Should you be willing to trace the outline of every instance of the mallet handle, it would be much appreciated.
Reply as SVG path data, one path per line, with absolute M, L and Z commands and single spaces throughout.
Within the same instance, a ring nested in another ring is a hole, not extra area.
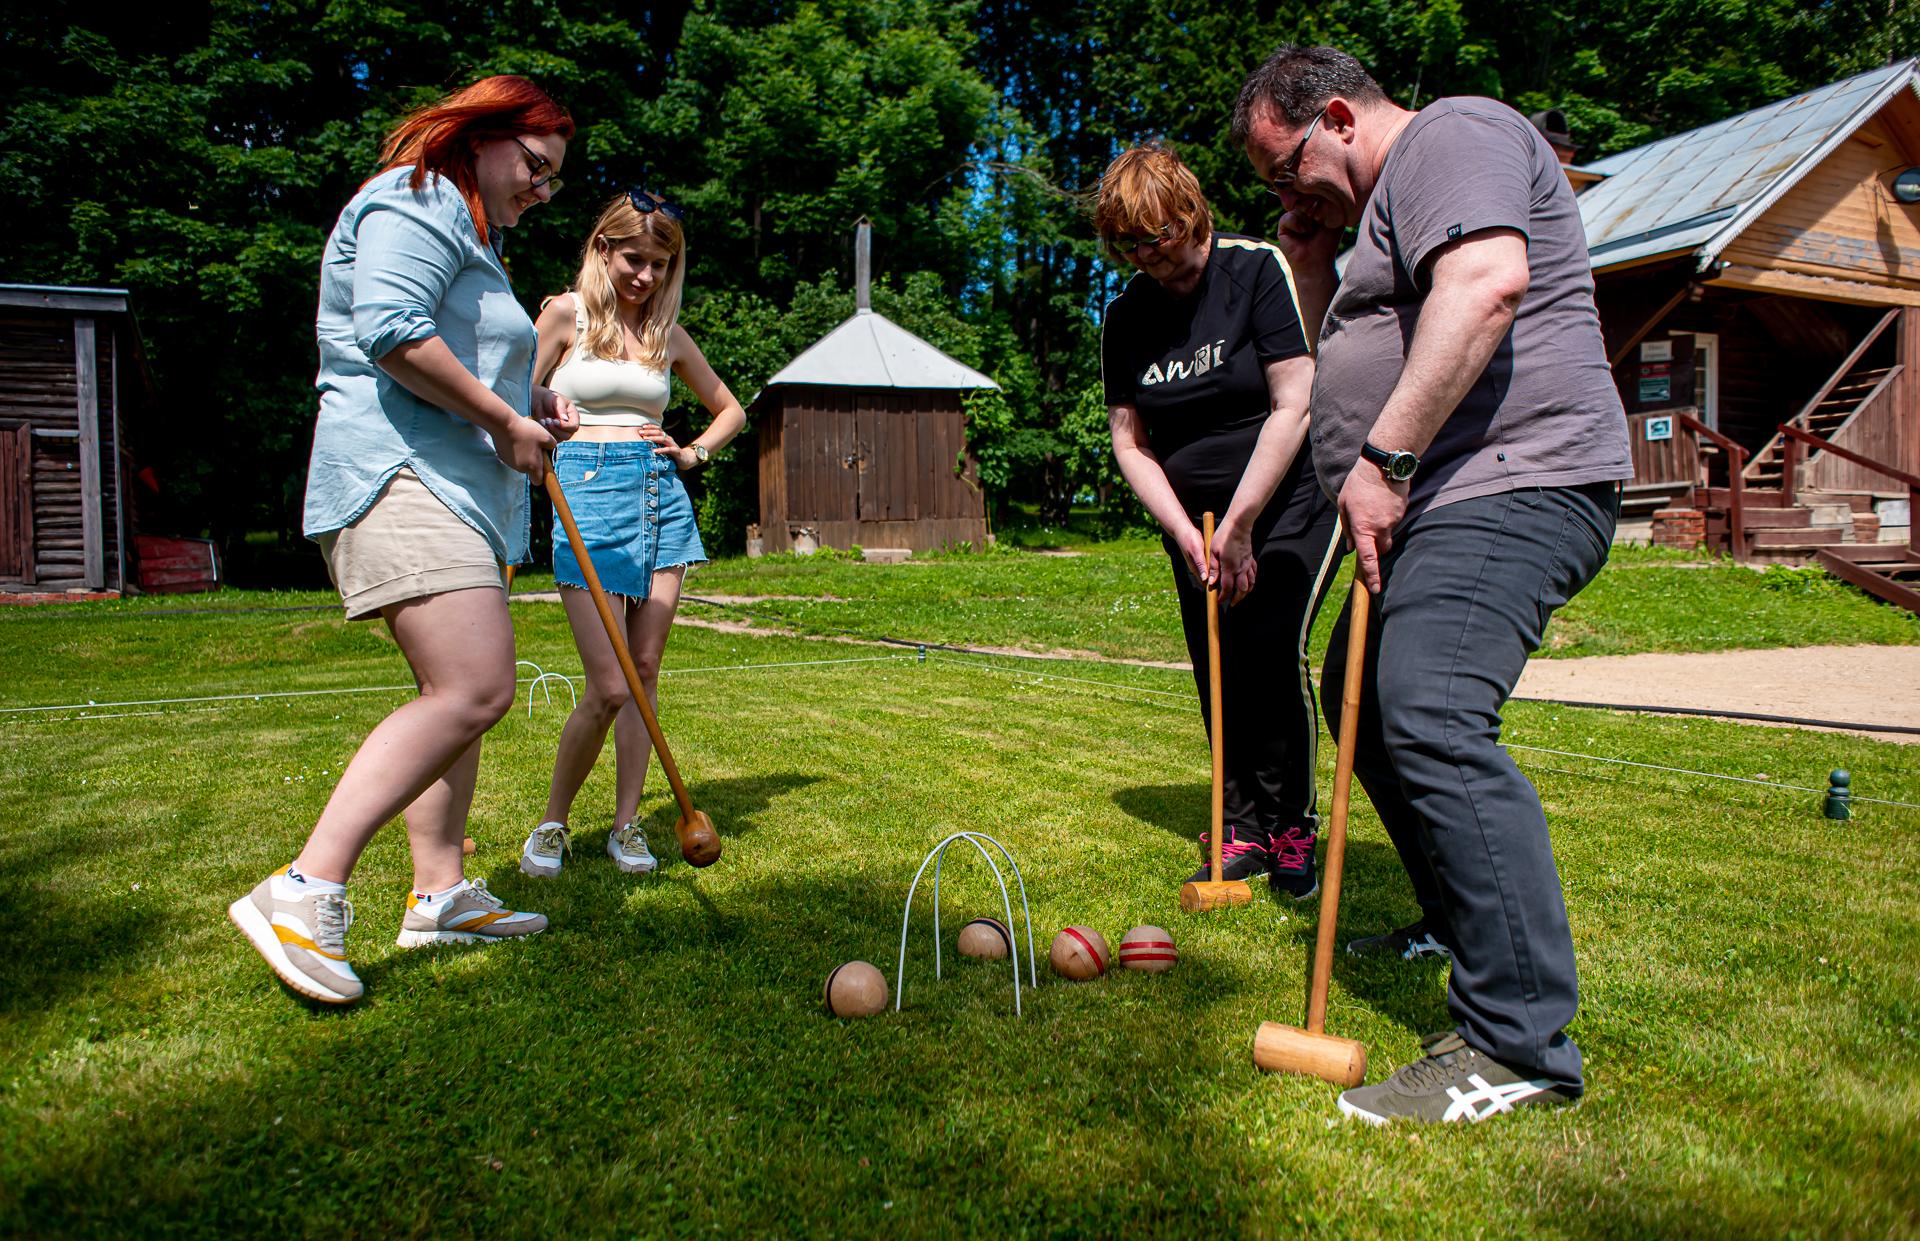
M 661 730 L 651 703 L 644 690 L 620 626 L 613 613 L 555 472 L 550 467 L 545 474 L 546 491 L 563 526 L 628 686 L 634 703 L 639 711 L 684 819 L 692 822 L 696 812 Z
M 1356 574 L 1351 595 L 1347 654 L 1342 694 L 1342 707 L 1325 866 L 1322 882 L 1315 955 L 1307 1015 L 1307 1032 L 1318 1035 L 1324 1031 L 1327 1001 L 1335 941 L 1359 714 L 1362 678 L 1367 644 L 1370 597 L 1363 580 Z
M 1217 584 L 1209 582 L 1206 590 L 1208 638 L 1211 771 L 1210 881 L 1216 885 L 1223 881 L 1222 841 L 1224 812 L 1224 767 L 1222 685 Z M 1214 514 L 1209 510 L 1203 514 L 1203 535 L 1205 546 L 1205 564 L 1210 575 L 1213 569 Z

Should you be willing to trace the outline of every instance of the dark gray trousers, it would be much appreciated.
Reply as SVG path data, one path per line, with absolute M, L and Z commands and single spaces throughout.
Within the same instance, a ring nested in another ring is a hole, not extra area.
M 1421 512 L 1403 524 L 1383 565 L 1383 588 L 1369 629 L 1355 769 L 1400 855 L 1427 923 L 1454 952 L 1448 1002 L 1465 1041 L 1494 1058 L 1579 1090 L 1583 1085 L 1580 1051 L 1564 1032 L 1578 1006 L 1572 939 L 1547 824 L 1537 793 L 1499 742 L 1501 710 L 1554 612 L 1588 584 L 1605 562 L 1619 510 L 1615 483 L 1568 488 L 1527 489 L 1452 503 Z M 1337 736 L 1349 621 L 1344 614 L 1334 632 L 1323 672 L 1327 715 Z

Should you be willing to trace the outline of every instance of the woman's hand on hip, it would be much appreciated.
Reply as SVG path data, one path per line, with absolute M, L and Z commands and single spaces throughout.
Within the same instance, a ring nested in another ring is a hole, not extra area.
M 640 439 L 653 445 L 656 453 L 665 456 L 683 470 L 691 470 L 698 463 L 691 449 L 683 448 L 660 425 L 649 423 L 640 428 Z
M 509 421 L 501 434 L 494 437 L 496 456 L 512 469 L 529 475 L 535 483 L 543 481 L 548 462 L 548 455 L 555 446 L 555 439 L 536 419 L 516 416 Z
M 1257 564 L 1251 544 L 1251 531 L 1229 519 L 1216 527 L 1212 550 L 1217 568 L 1221 601 L 1229 607 L 1245 598 L 1255 587 Z

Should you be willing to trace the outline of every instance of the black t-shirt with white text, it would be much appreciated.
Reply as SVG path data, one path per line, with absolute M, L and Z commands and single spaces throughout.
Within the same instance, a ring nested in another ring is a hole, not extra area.
M 1131 405 L 1139 411 L 1151 447 L 1184 509 L 1197 525 L 1204 510 L 1224 517 L 1271 410 L 1263 364 L 1309 354 L 1290 271 L 1277 247 L 1253 238 L 1217 233 L 1198 286 L 1185 297 L 1175 297 L 1146 273 L 1138 273 L 1108 306 L 1102 336 L 1103 379 L 1107 406 Z M 1254 528 L 1256 548 L 1271 538 L 1293 536 L 1311 524 L 1325 503 L 1313 482 L 1303 444 Z

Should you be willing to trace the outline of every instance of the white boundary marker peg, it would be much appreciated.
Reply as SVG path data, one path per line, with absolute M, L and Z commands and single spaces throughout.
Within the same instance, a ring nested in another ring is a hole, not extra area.
M 1029 956 L 1028 987 L 1037 986 L 1037 972 L 1030 913 L 1023 878 L 1010 852 L 994 838 L 977 832 L 963 831 L 949 835 L 928 852 L 916 873 L 905 904 L 895 986 L 895 1012 L 900 1011 L 905 989 L 904 971 L 912 905 L 918 884 L 930 863 L 935 869 L 933 904 L 934 910 L 933 934 L 934 938 L 936 979 L 941 977 L 941 952 L 939 922 L 939 892 L 944 850 L 956 840 L 965 840 L 978 850 L 992 871 L 1000 890 L 1009 934 L 1014 940 L 1009 956 L 1012 962 L 1016 1017 L 1022 1013 L 1016 932 L 1011 914 L 1010 895 L 999 867 L 981 842 L 992 845 L 1007 862 L 1021 891 L 1023 913 L 1025 917 Z

